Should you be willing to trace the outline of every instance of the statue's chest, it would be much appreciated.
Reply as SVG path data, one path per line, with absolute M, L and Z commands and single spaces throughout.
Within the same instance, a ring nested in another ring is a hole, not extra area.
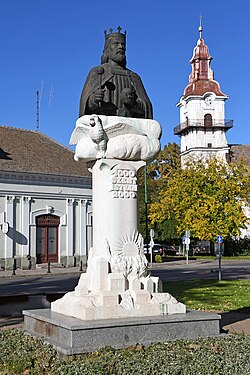
M 117 107 L 120 107 L 120 95 L 121 91 L 125 88 L 133 88 L 133 85 L 130 74 L 119 74 L 121 73 L 113 75 L 106 83 L 105 86 L 105 97 L 104 99 L 105 101 L 114 103 Z

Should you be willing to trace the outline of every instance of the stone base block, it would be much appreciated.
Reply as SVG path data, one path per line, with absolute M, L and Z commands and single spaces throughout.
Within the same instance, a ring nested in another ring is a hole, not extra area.
M 60 263 L 64 265 L 64 267 L 68 268 L 72 267 L 75 267 L 76 265 L 76 260 L 74 256 L 61 256 L 60 261 Z
M 95 305 L 99 306 L 110 307 L 112 310 L 112 307 L 118 306 L 119 302 L 119 297 L 118 293 L 114 292 L 105 291 L 96 295 L 93 293 L 90 294 L 91 297 L 89 298 L 93 298 L 94 296 Z
M 13 270 L 14 260 L 14 258 L 5 258 L 4 261 L 4 265 L 3 267 L 6 271 Z
M 82 266 L 86 266 L 87 264 L 87 256 L 85 255 L 74 255 L 75 259 L 75 265 L 76 267 L 80 267 L 81 262 L 82 262 Z
M 91 292 L 87 294 L 81 294 L 77 289 L 76 291 L 67 293 L 61 298 L 51 303 L 51 311 L 84 320 L 113 319 L 131 317 L 142 317 L 164 314 L 175 314 L 186 313 L 186 306 L 183 304 L 178 302 L 169 293 L 154 293 L 151 295 L 147 290 L 131 291 L 127 290 L 125 293 L 119 294 L 115 291 Z
M 137 304 L 148 304 L 150 303 L 151 295 L 148 290 L 135 290 L 137 291 L 132 291 L 131 294 L 136 305 Z
M 109 273 L 108 278 L 108 290 L 111 291 L 116 291 L 121 293 L 124 292 L 125 288 L 125 277 L 120 273 Z
M 53 345 L 55 349 L 64 354 L 69 355 L 95 351 L 103 347 L 108 346 L 115 348 L 124 348 L 139 343 L 144 345 L 148 345 L 154 343 L 186 338 L 193 339 L 199 337 L 216 336 L 220 334 L 220 315 L 195 311 L 189 311 L 185 314 L 173 315 L 162 315 L 151 317 L 141 318 L 127 318 L 104 320 L 84 321 L 52 312 L 49 308 L 40 310 L 31 310 L 23 311 L 25 331 L 35 336 L 43 337 L 45 340 Z
M 25 256 L 27 257 L 21 257 L 21 263 L 20 268 L 23 270 L 27 270 L 34 269 L 35 267 L 35 258 L 33 257 L 29 257 Z

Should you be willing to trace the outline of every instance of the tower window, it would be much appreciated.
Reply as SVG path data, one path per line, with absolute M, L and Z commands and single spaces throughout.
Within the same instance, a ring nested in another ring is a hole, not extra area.
M 212 143 L 208 143 L 207 147 L 210 148 L 212 148 Z
M 210 114 L 206 114 L 204 117 L 204 126 L 207 127 L 211 127 L 212 125 L 212 115 Z

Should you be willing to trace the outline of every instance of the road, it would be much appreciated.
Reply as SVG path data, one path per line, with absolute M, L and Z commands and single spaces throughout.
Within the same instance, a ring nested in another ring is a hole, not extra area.
M 18 275 L 7 278 L 0 278 L 0 297 L 4 297 L 18 295 L 45 294 L 65 293 L 74 289 L 78 282 L 81 273 L 76 271 L 72 273 L 52 275 L 54 273 L 31 276 L 18 276 Z M 162 281 L 170 281 L 194 279 L 200 278 L 203 279 L 218 279 L 218 261 L 191 261 L 187 266 L 184 261 L 177 261 L 161 264 L 154 264 L 152 268 L 149 267 L 151 274 L 160 277 Z M 222 279 L 250 279 L 250 261 L 222 261 Z
M 31 276 L 20 277 L 16 276 L 11 278 L 0 279 L 0 297 L 4 297 L 16 295 L 46 294 L 65 293 L 74 289 L 78 282 L 80 275 L 77 271 L 77 273 L 57 275 L 49 275 Z
M 188 264 L 183 263 L 178 265 L 176 261 L 175 264 L 168 263 L 168 267 L 156 266 L 150 269 L 152 275 L 160 277 L 162 281 L 175 281 L 179 280 L 202 279 L 218 279 L 218 272 L 219 270 L 218 261 L 205 261 L 201 261 L 203 262 L 192 261 Z M 222 279 L 232 280 L 233 279 L 250 279 L 250 261 L 222 261 L 222 265 L 221 270 Z

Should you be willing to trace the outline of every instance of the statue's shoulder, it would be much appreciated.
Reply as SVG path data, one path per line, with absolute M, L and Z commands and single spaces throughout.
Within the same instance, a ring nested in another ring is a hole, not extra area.
M 89 73 L 89 75 L 94 75 L 99 74 L 100 70 L 105 68 L 103 68 L 103 65 L 102 65 L 98 65 L 100 66 L 96 66 L 91 69 Z
M 95 78 L 94 79 L 98 76 L 102 76 L 102 75 L 106 76 L 110 71 L 109 65 L 105 63 L 101 65 L 93 67 L 90 71 L 88 75 L 88 78 L 91 79 Z
M 136 73 L 130 70 L 129 69 L 130 75 L 133 79 L 137 81 L 141 81 L 141 80 L 140 76 Z

